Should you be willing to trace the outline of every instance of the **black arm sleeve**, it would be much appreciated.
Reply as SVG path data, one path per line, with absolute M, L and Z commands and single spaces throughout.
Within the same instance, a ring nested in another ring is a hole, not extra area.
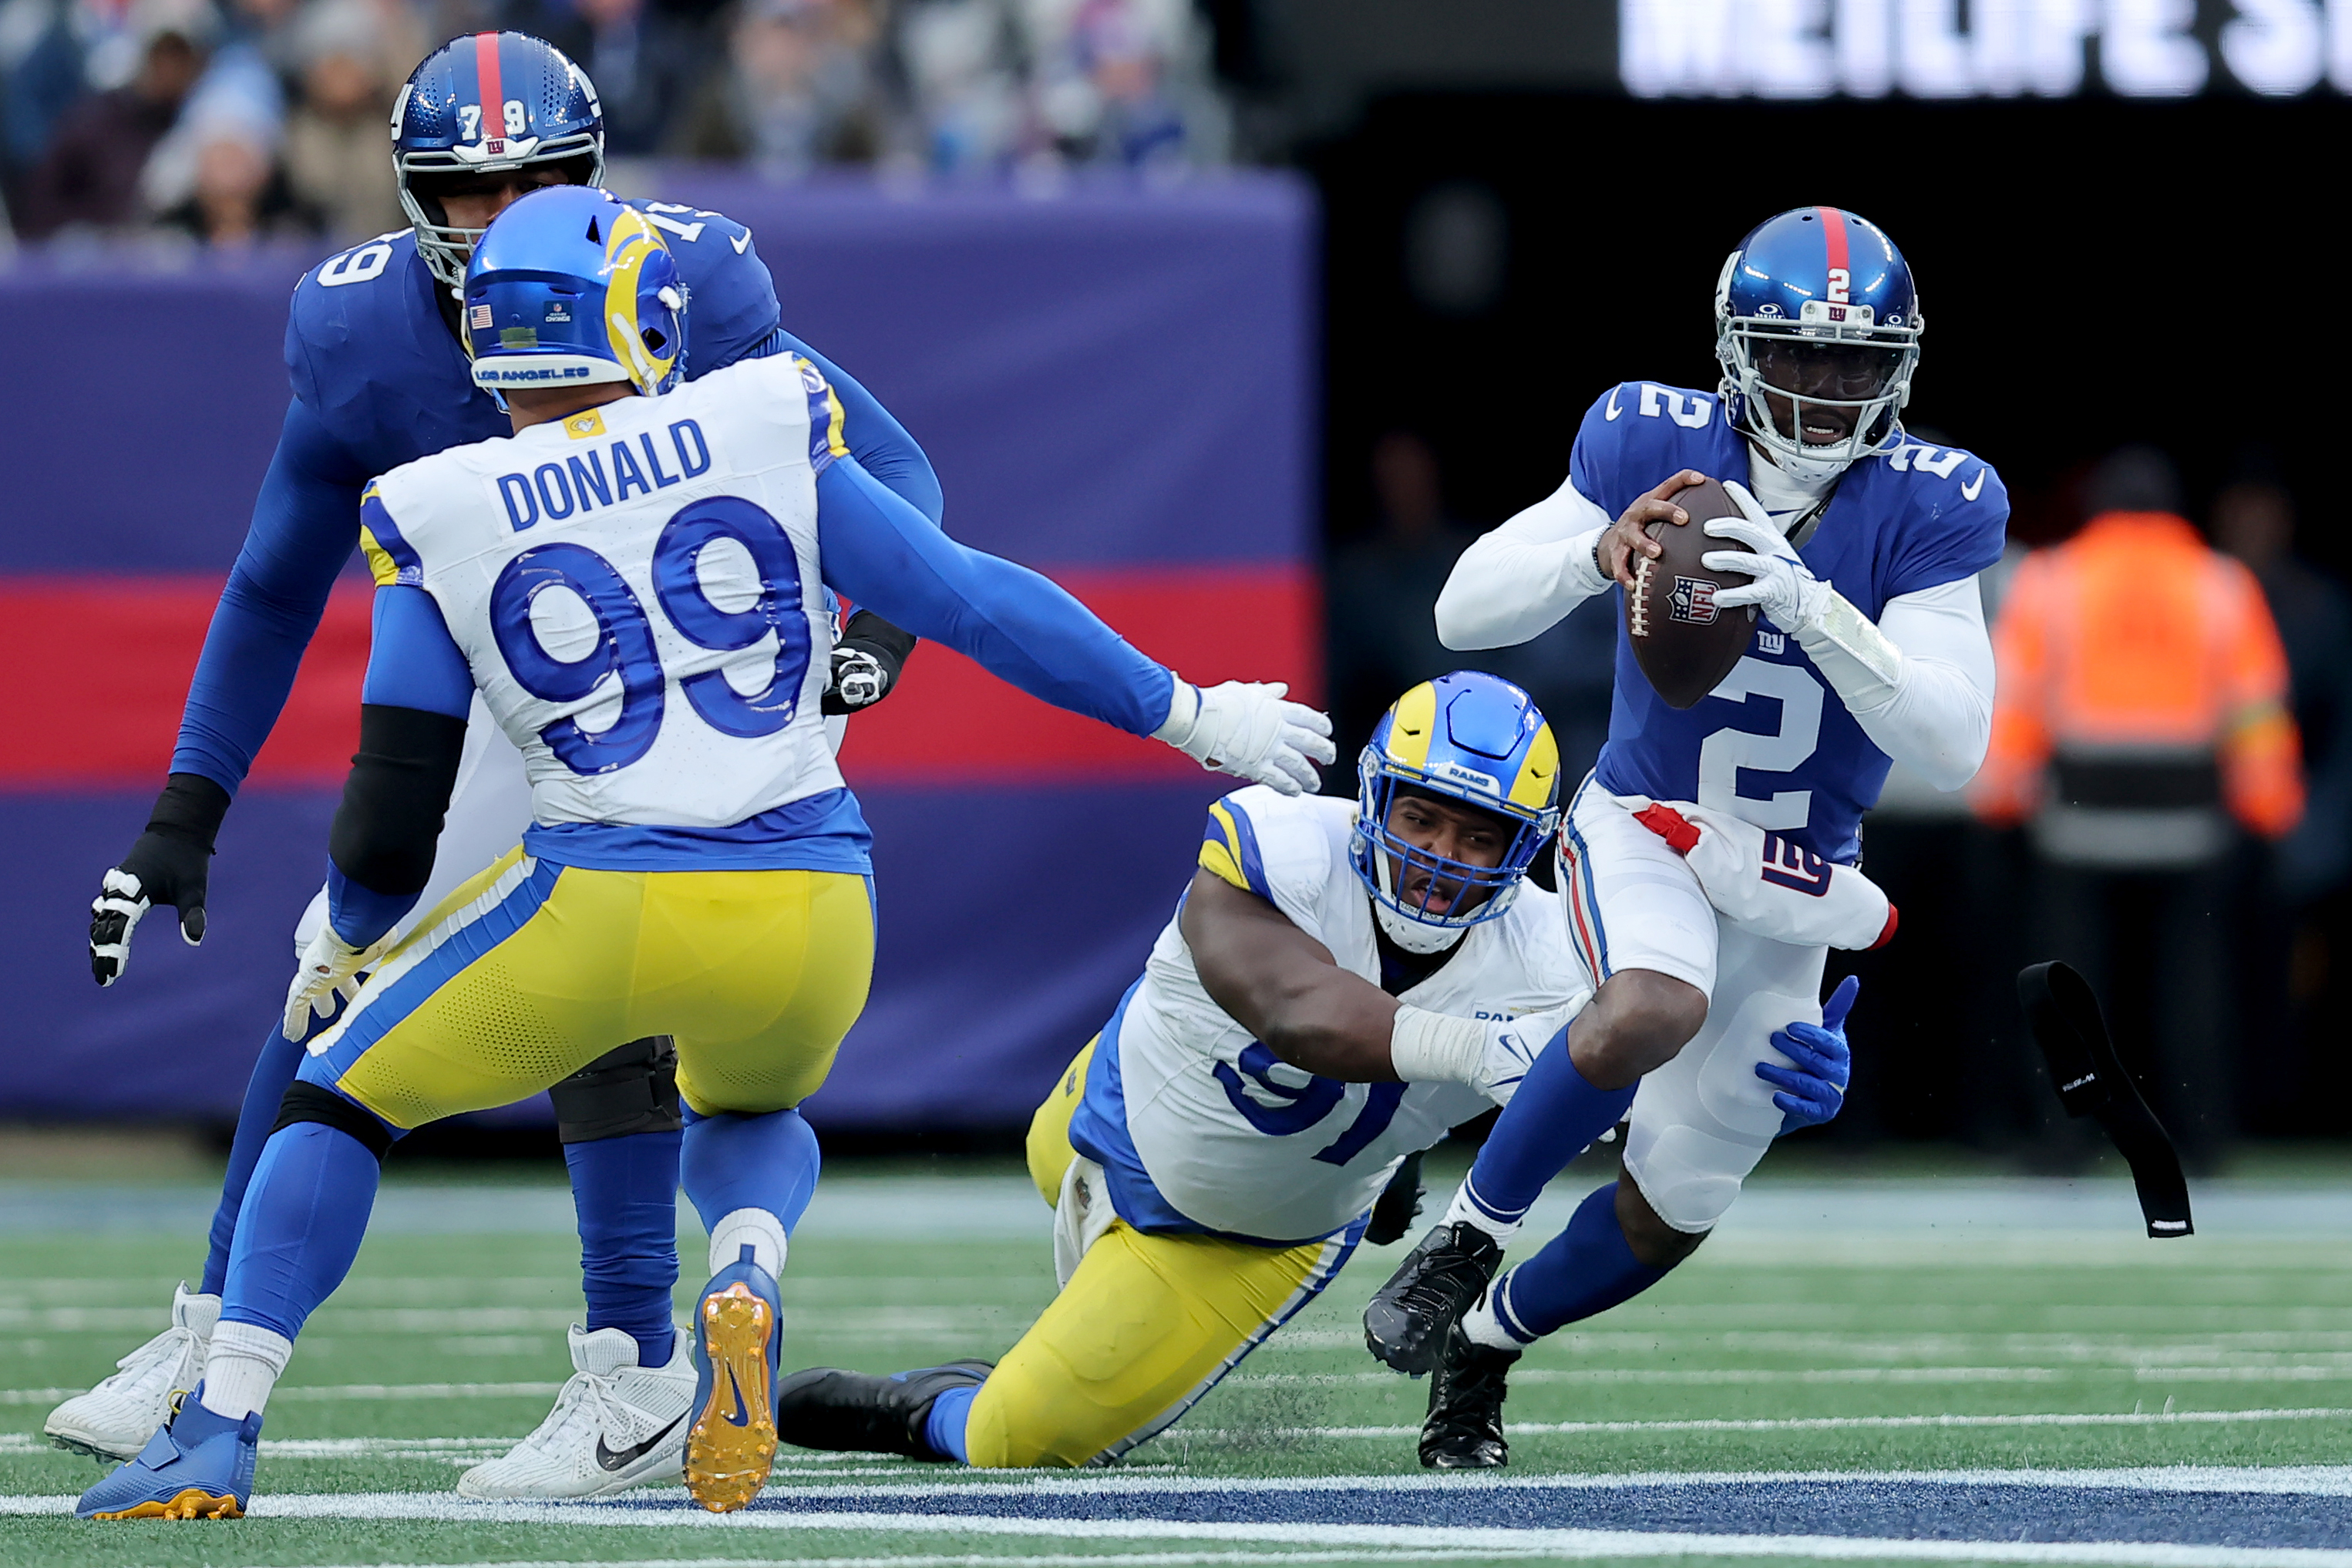
M 431 876 L 437 839 L 457 779 L 466 728 L 465 720 L 412 708 L 362 703 L 361 741 L 331 833 L 331 859 L 347 880 L 375 893 L 411 897 L 422 891 Z

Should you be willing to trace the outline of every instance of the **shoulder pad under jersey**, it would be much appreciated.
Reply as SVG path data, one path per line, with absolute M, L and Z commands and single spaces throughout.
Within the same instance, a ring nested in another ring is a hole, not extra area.
M 427 453 L 509 433 L 509 423 L 489 396 L 473 386 L 463 350 L 441 316 L 434 296 L 436 282 L 415 249 L 413 231 L 402 230 L 376 237 L 330 258 L 302 276 L 292 299 L 284 350 L 293 391 L 363 471 L 381 474 Z
M 1592 404 L 1580 425 L 1571 459 L 1571 478 L 1578 490 L 1613 517 L 1622 515 L 1633 500 L 1682 468 L 1694 468 L 1718 479 L 1744 478 L 1747 469 L 1741 440 L 1724 417 L 1721 400 L 1713 394 L 1652 382 L 1626 382 L 1613 387 Z

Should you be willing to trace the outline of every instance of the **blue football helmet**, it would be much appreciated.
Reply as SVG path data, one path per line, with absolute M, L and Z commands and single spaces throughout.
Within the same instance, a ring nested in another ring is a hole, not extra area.
M 1908 400 L 1923 324 L 1908 264 L 1882 230 L 1855 215 L 1835 207 L 1815 206 L 1787 211 L 1757 226 L 1726 260 L 1717 289 L 1717 355 L 1724 372 L 1721 389 L 1731 422 L 1795 478 L 1822 480 L 1886 443 L 1897 432 L 1897 413 Z
M 604 132 L 600 101 L 587 76 L 562 53 L 543 40 L 515 31 L 462 36 L 432 51 L 417 67 L 398 94 L 390 123 L 401 203 L 415 229 L 419 250 L 436 277 L 456 290 L 464 286 L 467 255 L 483 232 L 452 226 L 433 190 L 434 176 L 511 173 L 534 164 L 572 163 L 574 184 L 601 185 L 604 175 Z
M 657 230 L 643 215 L 601 189 L 567 184 L 531 192 L 500 213 L 473 248 L 464 285 L 464 322 L 474 382 L 488 389 L 627 380 L 645 395 L 656 395 L 676 384 L 684 369 L 686 293 L 674 258 Z
M 1454 672 L 1411 689 L 1382 716 L 1360 757 L 1359 810 L 1350 843 L 1350 864 L 1373 898 L 1375 914 L 1390 938 L 1412 952 L 1434 952 L 1471 926 L 1500 916 L 1516 898 L 1528 868 L 1559 826 L 1559 757 L 1554 735 L 1528 693 L 1510 682 L 1482 672 Z M 1513 832 L 1500 864 L 1490 868 L 1468 864 L 1415 847 L 1389 829 L 1389 815 L 1401 787 L 1468 805 L 1500 818 Z M 1429 907 L 1440 892 L 1451 894 L 1444 909 Z

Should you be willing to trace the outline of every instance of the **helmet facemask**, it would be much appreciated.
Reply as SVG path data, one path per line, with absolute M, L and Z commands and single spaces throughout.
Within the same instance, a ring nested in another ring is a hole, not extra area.
M 1907 401 L 1919 351 L 1917 322 L 1896 328 L 1874 325 L 1871 308 L 1807 300 L 1799 321 L 1759 316 L 1737 316 L 1719 306 L 1717 352 L 1734 425 L 1794 478 L 1814 481 L 1833 477 L 1854 461 L 1883 447 L 1898 430 L 1897 413 Z
M 1465 793 L 1399 767 L 1368 746 L 1360 763 L 1360 799 L 1353 847 L 1359 870 L 1373 898 L 1375 913 L 1389 937 L 1409 952 L 1432 952 L 1449 945 L 1470 927 L 1500 917 L 1517 898 L 1527 870 L 1549 837 L 1553 814 L 1499 809 L 1495 800 L 1467 798 Z M 1498 865 L 1486 867 L 1443 856 L 1411 843 L 1390 827 L 1389 818 L 1402 789 L 1471 807 L 1494 819 L 1510 836 Z M 1419 873 L 1428 879 L 1416 891 L 1405 891 Z
M 568 177 L 557 183 L 601 187 L 605 174 L 601 138 L 585 133 L 550 141 L 526 158 L 475 164 L 452 152 L 394 153 L 400 202 L 415 230 L 417 248 L 435 277 L 462 299 L 468 258 L 486 229 L 450 225 L 438 190 L 464 180 L 554 166 Z

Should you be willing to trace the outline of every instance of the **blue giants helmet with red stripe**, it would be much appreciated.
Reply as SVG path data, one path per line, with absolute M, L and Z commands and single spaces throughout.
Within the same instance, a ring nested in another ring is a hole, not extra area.
M 1881 229 L 1854 214 L 1835 207 L 1811 206 L 1781 213 L 1756 227 L 1725 262 L 1717 289 L 1717 354 L 1725 374 L 1721 389 L 1731 421 L 1795 478 L 1826 479 L 1889 440 L 1909 393 L 1923 325 L 1912 274 L 1901 253 Z
M 451 226 L 433 187 L 437 179 L 473 174 L 509 174 L 528 166 L 570 163 L 572 184 L 601 184 L 604 173 L 604 133 L 600 103 L 590 79 L 565 55 L 545 41 L 516 31 L 470 35 L 447 42 L 421 61 L 400 92 L 391 116 L 394 153 L 403 206 L 414 225 L 419 251 L 440 280 L 462 291 L 467 256 L 483 231 Z

